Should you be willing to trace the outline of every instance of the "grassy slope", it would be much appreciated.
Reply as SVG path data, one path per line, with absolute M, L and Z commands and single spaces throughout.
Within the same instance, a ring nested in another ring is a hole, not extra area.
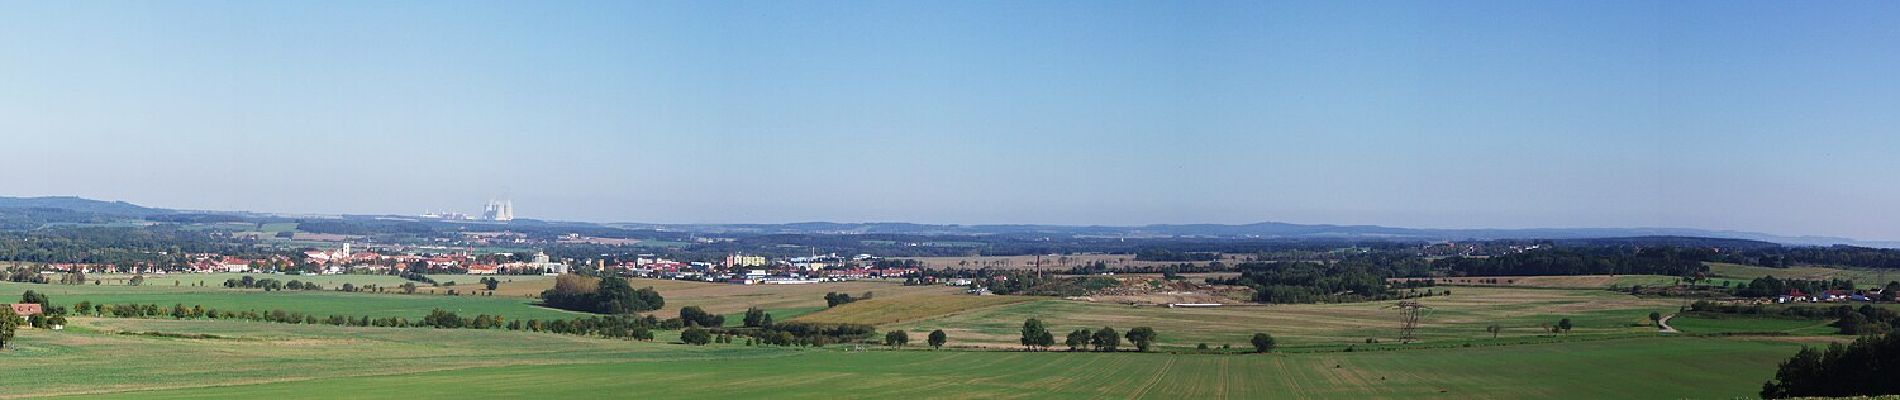
M 1285 398 L 1314 399 L 1415 398 L 1621 398 L 1632 399 L 1728 398 L 1752 395 L 1780 361 L 1795 351 L 1796 345 L 1777 342 L 1679 338 L 1660 338 L 1548 345 L 1411 351 L 1273 355 L 1199 355 L 973 352 L 880 352 L 807 351 L 792 356 L 739 361 L 721 360 L 479 368 L 370 377 L 317 378 L 305 381 L 113 394 L 99 398 L 159 399 L 238 398 L 298 399 L 335 397 L 404 399 L 463 398 L 1051 398 Z

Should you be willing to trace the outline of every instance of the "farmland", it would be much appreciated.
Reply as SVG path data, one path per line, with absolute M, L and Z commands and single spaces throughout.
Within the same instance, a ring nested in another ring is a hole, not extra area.
M 1775 268 L 1713 262 L 1708 264 L 1712 276 L 1732 278 L 1744 281 L 1767 276 L 1783 279 L 1823 280 L 1828 279 L 1847 279 L 1856 281 L 1857 286 L 1868 288 L 1877 287 L 1891 281 L 1900 280 L 1900 274 L 1888 273 L 1876 270 L 1849 269 L 1814 266 Z
M 843 305 L 794 319 L 796 321 L 830 323 L 844 323 L 878 325 L 933 318 L 988 307 L 1032 301 L 1038 298 L 1023 296 L 912 296 L 892 298 L 877 298 Z
M 1673 312 L 1681 301 L 1646 299 L 1608 290 L 1461 286 L 1420 301 L 1432 307 L 1415 344 L 1396 344 L 1393 302 L 1191 308 L 1141 307 L 1041 297 L 963 295 L 955 286 L 908 286 L 878 281 L 793 285 L 745 285 L 634 279 L 634 287 L 655 287 L 669 300 L 663 316 L 693 304 L 736 321 L 746 307 L 764 307 L 782 320 L 873 324 L 881 331 L 909 330 L 916 343 L 931 329 L 948 331 L 951 349 L 894 351 L 837 344 L 820 348 L 677 344 L 677 331 L 661 331 L 658 342 L 642 342 L 503 330 L 347 327 L 212 320 L 75 318 L 67 331 L 24 330 L 15 350 L 0 354 L 0 397 L 64 394 L 85 398 L 176 398 L 335 397 L 339 387 L 359 398 L 467 398 L 635 396 L 661 398 L 751 397 L 1148 398 L 1523 398 L 1724 398 L 1750 395 L 1799 345 L 1841 340 L 1815 321 L 1676 318 L 1675 325 L 1686 333 L 1768 333 L 1791 336 L 1712 338 L 1660 335 L 1647 322 L 1649 312 Z M 525 318 L 561 318 L 578 314 L 536 307 L 524 295 L 461 296 L 241 290 L 190 286 L 40 285 L 0 283 L 0 296 L 16 297 L 27 288 L 51 295 L 55 302 L 174 303 L 358 315 L 418 317 L 433 308 Z M 1059 335 L 1078 328 L 1151 326 L 1161 332 L 1156 355 L 1016 351 L 1018 330 L 1026 318 L 1041 318 Z M 1244 354 L 1248 335 L 1270 331 L 1280 340 L 1278 354 Z M 524 277 L 502 284 L 500 292 L 536 293 L 552 280 Z M 868 292 L 876 297 L 826 310 L 822 294 Z M 1560 318 L 1572 319 L 1576 329 L 1552 335 L 1546 327 Z M 681 385 L 681 381 L 716 381 L 717 385 Z M 1495 339 L 1485 329 L 1494 323 L 1502 328 Z M 1215 348 L 1205 355 L 1194 347 L 1203 342 Z
M 456 282 L 456 286 L 440 287 L 422 286 L 415 295 L 337 292 L 333 290 L 264 292 L 260 290 L 222 288 L 224 279 L 246 276 L 284 280 L 298 279 L 312 281 L 332 289 L 344 283 L 390 287 L 406 282 L 399 277 L 379 275 L 284 276 L 280 275 L 222 273 L 155 275 L 146 277 L 145 285 L 133 287 L 113 283 L 124 276 L 112 276 L 106 285 L 36 285 L 0 282 L 0 298 L 16 298 L 27 289 L 54 296 L 62 305 L 85 301 L 108 304 L 202 305 L 209 308 L 264 311 L 280 309 L 322 316 L 336 314 L 356 316 L 420 318 L 436 307 L 465 315 L 490 314 L 516 319 L 546 319 L 573 318 L 579 314 L 536 306 L 532 297 L 552 287 L 553 280 L 542 276 L 497 276 L 502 282 L 493 296 L 465 295 L 481 289 L 476 276 L 458 275 L 433 276 L 439 282 Z M 634 287 L 654 287 L 666 296 L 667 306 L 654 313 L 671 316 L 684 306 L 697 306 L 717 314 L 737 314 L 752 306 L 768 310 L 783 319 L 825 308 L 824 293 L 834 291 L 857 296 L 870 291 L 877 298 L 899 299 L 915 295 L 946 296 L 961 292 L 957 288 L 941 286 L 907 286 L 885 281 L 844 282 L 819 285 L 766 285 L 748 286 L 717 283 L 648 279 L 632 279 Z M 441 295 L 455 289 L 464 296 Z M 205 286 L 190 286 L 203 280 Z
M 97 304 L 153 304 L 168 306 L 176 304 L 195 305 L 231 311 L 279 309 L 317 315 L 335 314 L 358 316 L 420 318 L 434 309 L 439 308 L 467 315 L 485 314 L 502 315 L 512 319 L 554 319 L 575 317 L 574 313 L 535 306 L 530 299 L 521 297 L 493 296 L 463 296 L 348 293 L 332 291 L 266 291 L 247 289 L 230 289 L 219 286 L 194 287 L 183 286 L 43 285 L 0 283 L 0 298 L 17 299 L 27 289 L 50 295 L 58 304 L 69 305 L 85 301 Z
M 709 312 L 723 314 L 739 313 L 752 306 L 767 310 L 800 310 L 809 311 L 825 307 L 824 295 L 828 292 L 846 293 L 857 296 L 867 292 L 873 293 L 875 298 L 900 298 L 923 295 L 934 296 L 947 296 L 962 292 L 959 288 L 943 286 L 905 286 L 896 281 L 873 280 L 793 285 L 737 285 L 724 283 L 636 278 L 631 278 L 630 285 L 637 288 L 650 287 L 664 294 L 667 306 L 655 312 L 663 314 L 675 314 L 680 307 L 698 306 Z M 502 283 L 497 290 L 497 296 L 519 297 L 538 294 L 553 287 L 552 280 L 529 279 Z M 458 289 L 474 289 L 473 279 L 458 280 Z
M 162 347 L 159 354 L 141 354 L 117 366 L 50 363 L 50 370 L 9 369 L 7 387 L 33 387 L 23 394 L 96 392 L 73 398 L 182 399 L 183 398 L 331 398 L 346 389 L 352 398 L 596 398 L 608 392 L 617 398 L 900 397 L 901 398 L 1728 398 L 1748 395 L 1772 375 L 1772 366 L 1799 345 L 1774 341 L 1662 338 L 1463 349 L 1316 354 L 1253 355 L 787 350 L 718 346 L 696 347 L 556 338 L 556 343 L 508 342 L 518 344 L 493 350 L 448 350 L 447 354 L 425 355 L 413 338 L 392 348 L 315 340 L 313 345 L 284 350 L 286 355 L 308 355 L 279 362 L 275 356 L 237 362 L 244 372 L 238 374 L 213 374 L 156 357 L 165 354 L 192 354 L 232 346 L 213 341 L 77 334 L 111 348 Z M 450 347 L 473 347 L 484 340 L 507 340 L 486 331 L 448 337 Z M 304 341 L 340 333 L 299 326 L 292 334 Z M 87 353 L 104 349 L 68 349 L 43 356 L 84 360 Z M 82 371 L 130 372 L 95 384 Z M 129 388 L 159 388 L 132 392 L 96 393 Z M 722 384 L 684 385 L 681 381 L 717 381 Z M 167 373 L 138 373 L 163 364 Z M 10 385 L 51 378 L 52 384 Z
M 1038 318 L 1060 333 L 1081 328 L 1152 326 L 1166 331 L 1157 344 L 1164 348 L 1189 349 L 1201 343 L 1243 345 L 1253 332 L 1272 332 L 1284 346 L 1335 349 L 1372 340 L 1395 340 L 1397 311 L 1390 308 L 1391 302 L 1302 305 L 1235 306 L 1215 308 L 1174 308 L 1094 303 L 1046 299 L 977 309 L 928 319 L 885 325 L 891 329 L 922 331 L 942 328 L 968 346 L 1014 347 L 1023 320 Z M 1460 287 L 1453 290 L 1453 295 L 1429 297 L 1421 301 L 1434 309 L 1419 334 L 1426 341 L 1458 341 L 1488 337 L 1485 328 L 1494 323 L 1502 327 L 1501 337 L 1527 337 L 1547 334 L 1545 326 L 1568 317 L 1578 326 L 1570 335 L 1605 334 L 1645 334 L 1655 332 L 1645 324 L 1648 313 L 1674 310 L 1680 302 L 1644 299 L 1608 291 Z
M 959 257 L 914 257 L 906 259 L 921 261 L 928 268 L 947 268 L 970 269 L 986 268 L 999 269 L 1036 269 L 1038 260 L 1045 271 L 1062 271 L 1073 267 L 1090 265 L 1099 262 L 1111 267 L 1138 267 L 1179 265 L 1184 262 L 1136 261 L 1136 254 L 1070 254 L 1055 256 L 981 256 Z M 1223 254 L 1221 261 L 1230 264 L 1245 261 L 1251 254 Z M 1188 262 L 1188 264 L 1203 265 L 1207 262 Z
M 659 345 L 572 336 L 488 330 L 386 329 L 200 320 L 190 321 L 76 318 L 68 331 L 23 330 L 18 348 L 0 354 L 0 396 L 135 390 L 185 386 L 243 384 L 322 377 L 395 374 L 483 366 L 646 360 L 675 360 L 709 357 L 770 356 L 772 351 L 749 351 L 737 355 L 739 349 Z M 153 336 L 145 333 L 215 335 L 206 339 L 188 339 Z
M 1838 330 L 1830 326 L 1831 320 L 1736 316 L 1721 317 L 1697 315 L 1689 315 L 1672 318 L 1669 325 L 1686 333 L 1759 333 L 1784 334 L 1828 335 Z
M 336 274 L 326 275 L 293 275 L 262 273 L 221 273 L 129 274 L 89 274 L 88 279 L 102 282 L 104 286 L 125 285 L 136 276 L 143 280 L 142 286 L 155 287 L 194 286 L 219 287 L 227 280 L 248 277 L 256 279 L 274 279 L 285 282 L 293 280 L 318 284 L 327 289 L 336 289 L 345 284 L 358 286 L 373 285 L 388 288 L 392 288 L 412 281 L 393 275 Z M 443 289 L 456 289 L 464 292 L 476 289 L 482 276 L 451 274 L 426 275 L 441 284 L 456 283 L 456 287 Z M 498 275 L 493 277 L 504 282 L 518 282 L 525 283 L 548 280 L 552 277 L 536 275 Z M 422 291 L 432 290 L 431 284 L 416 281 Z

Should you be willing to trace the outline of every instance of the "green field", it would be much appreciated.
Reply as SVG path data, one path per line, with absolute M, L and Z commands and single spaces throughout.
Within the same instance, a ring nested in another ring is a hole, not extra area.
M 248 276 L 258 279 L 274 279 L 285 282 L 292 280 L 317 283 L 327 289 L 335 289 L 346 283 L 357 285 L 377 285 L 387 287 L 398 286 L 408 281 L 400 277 L 392 275 L 291 275 L 260 273 L 175 273 L 171 274 L 143 274 L 145 287 L 189 286 L 201 284 L 208 286 L 220 286 L 228 279 Z M 105 281 L 104 285 L 123 285 L 135 275 L 126 274 L 90 274 L 87 279 Z M 478 278 L 461 275 L 452 275 L 437 279 L 453 280 L 460 279 L 473 283 Z M 417 283 L 425 288 L 430 285 L 424 283 Z
M 1798 319 L 1742 316 L 1714 315 L 1707 316 L 1690 314 L 1672 318 L 1669 322 L 1670 326 L 1686 333 L 1702 334 L 1709 333 L 1764 333 L 1818 335 L 1831 335 L 1839 330 L 1828 325 L 1835 321 L 1831 319 Z
M 1393 301 L 1340 304 L 1240 306 L 1180 309 L 1047 299 L 981 308 L 931 318 L 879 325 L 883 328 L 925 332 L 939 328 L 964 339 L 965 346 L 1016 347 L 1021 325 L 1028 318 L 1042 319 L 1058 337 L 1078 328 L 1098 329 L 1105 326 L 1123 330 L 1144 325 L 1160 330 L 1159 347 L 1185 349 L 1201 343 L 1243 345 L 1254 332 L 1268 332 L 1279 338 L 1283 346 L 1335 348 L 1364 343 L 1367 338 L 1388 342 L 1396 339 L 1398 311 L 1392 308 Z M 1460 287 L 1452 289 L 1453 295 L 1427 297 L 1419 301 L 1432 308 L 1417 334 L 1426 342 L 1460 342 L 1490 338 L 1485 328 L 1495 323 L 1503 329 L 1500 338 L 1518 338 L 1548 335 L 1544 327 L 1567 317 L 1577 326 L 1566 336 L 1655 334 L 1656 330 L 1648 325 L 1647 314 L 1677 309 L 1679 302 L 1632 297 L 1624 293 L 1598 290 L 1558 290 L 1491 287 Z
M 48 295 L 55 304 L 68 306 L 84 301 L 100 304 L 155 304 L 168 307 L 175 304 L 196 305 L 223 310 L 239 311 L 246 310 L 268 311 L 278 309 L 322 316 L 335 315 L 420 318 L 439 307 L 468 317 L 479 314 L 503 315 L 510 319 L 559 319 L 576 317 L 581 314 L 535 306 L 533 300 L 521 297 L 495 296 L 462 296 L 349 293 L 333 291 L 282 291 L 268 292 L 251 289 L 229 289 L 218 286 L 202 287 L 151 285 L 137 287 L 105 285 L 40 285 L 13 283 L 0 283 L 0 299 L 17 299 L 25 290 L 33 290 Z
M 596 357 L 583 364 L 480 367 L 376 376 L 332 376 L 316 370 L 277 382 L 107 394 L 82 398 L 169 399 L 228 398 L 384 398 L 388 399 L 479 398 L 1070 398 L 1288 398 L 1313 399 L 1412 398 L 1611 398 L 1634 399 L 1731 398 L 1751 395 L 1772 373 L 1774 364 L 1796 351 L 1797 345 L 1779 342 L 1681 338 L 1463 349 L 1280 355 L 1238 355 L 884 351 L 813 350 L 798 352 L 745 348 L 699 349 L 659 344 L 632 344 L 613 357 Z M 686 360 L 652 362 L 670 356 Z M 630 359 L 600 363 L 616 356 Z
M 1679 317 L 1671 323 L 1689 335 L 1662 335 L 1647 324 L 1649 312 L 1672 312 L 1680 301 L 1637 298 L 1617 291 L 1498 287 L 1461 287 L 1419 301 L 1433 308 L 1419 329 L 1420 343 L 1397 344 L 1394 302 L 1171 309 L 1043 298 L 959 295 L 957 288 L 860 281 L 826 285 L 754 286 L 639 280 L 669 296 L 667 315 L 680 304 L 701 305 L 737 324 L 745 307 L 765 307 L 778 320 L 875 323 L 880 331 L 911 330 L 913 349 L 893 352 L 874 345 L 836 344 L 820 348 L 749 347 L 734 343 L 698 347 L 676 344 L 678 331 L 659 331 L 659 341 L 650 343 L 502 330 L 346 327 L 215 320 L 75 318 L 67 331 L 24 330 L 11 351 L 0 352 L 0 398 L 51 395 L 114 398 L 627 398 L 1342 398 L 1729 398 L 1752 395 L 1798 347 L 1840 340 L 1821 321 Z M 15 298 L 26 289 L 48 293 L 55 303 L 201 304 L 210 307 L 417 318 L 434 308 L 517 319 L 574 317 L 578 314 L 536 307 L 520 296 L 454 296 L 236 290 L 218 287 L 0 284 L 0 298 Z M 1059 337 L 1075 328 L 1152 326 L 1160 332 L 1159 353 L 1013 352 L 1023 319 L 1042 318 Z M 826 291 L 877 292 L 876 298 L 826 310 L 821 297 Z M 1254 331 L 1278 336 L 1282 351 L 1268 355 L 1242 353 Z M 922 333 L 934 329 L 949 331 L 951 350 L 921 350 Z M 549 283 L 537 276 L 505 285 L 505 289 L 526 293 Z M 1569 317 L 1577 327 L 1568 334 L 1549 334 L 1543 326 Z M 1701 337 L 1698 333 L 1762 333 L 1776 336 Z M 1505 329 L 1494 340 L 1484 328 L 1494 323 Z M 1193 348 L 1201 342 L 1217 348 L 1206 354 Z M 340 279 L 381 279 L 376 276 L 336 276 Z
M 718 356 L 722 358 L 770 356 L 775 352 L 733 348 L 706 348 L 494 330 L 403 328 L 364 328 L 210 320 L 163 320 L 75 318 L 68 331 L 21 330 L 15 350 L 0 352 L 0 398 L 12 395 L 116 391 L 188 386 L 241 384 L 356 375 L 385 375 L 470 367 L 643 360 L 678 360 Z M 217 335 L 216 339 L 179 339 L 141 335 L 148 332 Z

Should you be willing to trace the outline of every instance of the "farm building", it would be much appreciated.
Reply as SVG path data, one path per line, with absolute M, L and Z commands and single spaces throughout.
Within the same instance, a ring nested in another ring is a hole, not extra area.
M 41 304 L 9 304 L 8 306 L 11 308 L 14 314 L 24 317 L 28 316 L 39 315 L 43 313 L 43 308 Z

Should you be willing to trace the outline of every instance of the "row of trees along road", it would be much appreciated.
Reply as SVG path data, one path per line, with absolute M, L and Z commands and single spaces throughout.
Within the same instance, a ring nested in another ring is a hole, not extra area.
M 910 340 L 908 333 L 901 330 L 888 332 L 885 337 L 884 344 L 891 347 L 902 347 L 907 345 Z M 936 329 L 929 333 L 927 337 L 927 342 L 928 346 L 934 349 L 939 349 L 947 343 L 948 338 L 947 333 L 940 329 Z
M 1113 328 L 1105 327 L 1100 330 L 1079 329 L 1068 334 L 1065 343 L 1071 351 L 1080 351 L 1085 345 L 1095 351 L 1114 352 L 1120 348 L 1122 339 L 1126 339 L 1141 352 L 1149 351 L 1159 336 L 1154 329 L 1147 327 L 1139 327 L 1131 329 L 1124 335 L 1116 332 Z M 1031 318 L 1024 322 L 1019 341 L 1026 349 L 1044 351 L 1055 345 L 1054 335 L 1047 328 L 1043 322 L 1038 319 Z

